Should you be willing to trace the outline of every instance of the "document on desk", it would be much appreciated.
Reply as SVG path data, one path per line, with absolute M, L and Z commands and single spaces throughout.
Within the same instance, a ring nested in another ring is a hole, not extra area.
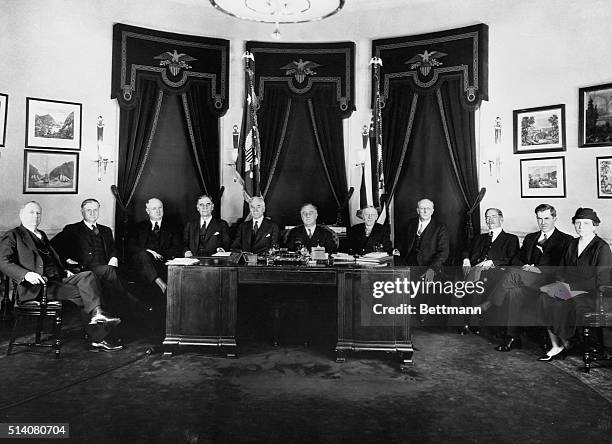
M 195 258 L 191 257 L 193 258 L 175 258 L 170 260 L 166 262 L 166 265 L 193 265 L 199 262 L 199 259 Z
M 212 255 L 212 257 L 229 257 L 231 256 L 231 252 L 227 252 L 223 251 L 225 252 L 217 252 Z

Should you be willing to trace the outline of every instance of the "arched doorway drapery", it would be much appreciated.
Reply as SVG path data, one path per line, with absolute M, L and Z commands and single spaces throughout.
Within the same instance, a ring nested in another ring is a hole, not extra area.
M 253 84 L 259 108 L 257 114 L 261 144 L 260 181 L 256 186 L 255 194 L 261 194 L 266 200 L 268 215 L 282 226 L 300 224 L 299 207 L 303 202 L 313 202 L 319 207 L 319 222 L 330 224 L 336 223 L 338 209 L 345 200 L 348 190 L 344 157 L 344 144 L 342 120 L 350 115 L 354 109 L 354 42 L 306 44 L 280 44 L 256 42 L 247 42 L 246 49 L 254 56 L 253 71 Z M 348 209 L 344 208 L 341 219 L 344 224 L 348 221 Z M 244 153 L 242 153 L 242 172 L 244 175 Z
M 144 203 L 151 195 L 163 199 L 166 214 L 178 223 L 183 223 L 195 214 L 195 198 L 205 192 L 218 204 L 221 192 L 218 118 L 228 110 L 228 96 L 229 42 L 225 40 L 169 33 L 119 24 L 115 24 L 113 38 L 113 69 L 111 98 L 117 98 L 120 108 L 118 167 L 118 182 L 114 190 L 117 201 L 116 231 L 118 239 L 124 238 L 129 223 L 144 217 Z
M 467 212 L 477 198 L 479 190 L 474 115 L 482 100 L 488 100 L 487 80 L 488 58 L 488 26 L 481 24 L 473 26 L 428 34 L 373 41 L 373 55 L 382 59 L 380 90 L 383 103 L 382 116 L 383 160 L 385 184 L 388 202 L 393 197 L 395 242 L 400 248 L 406 236 L 402 229 L 409 219 L 416 216 L 415 210 L 417 201 L 426 197 L 434 201 L 436 217 L 448 225 L 451 245 L 451 261 L 457 258 L 470 236 L 480 228 L 480 214 L 475 210 L 469 218 Z

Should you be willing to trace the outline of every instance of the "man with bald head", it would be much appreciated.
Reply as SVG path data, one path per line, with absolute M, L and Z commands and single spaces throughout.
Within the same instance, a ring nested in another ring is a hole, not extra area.
M 47 295 L 50 300 L 69 300 L 81 308 L 85 318 L 89 319 L 87 331 L 92 338 L 92 350 L 109 351 L 121 350 L 122 346 L 114 346 L 103 339 L 109 330 L 92 328 L 101 324 L 110 329 L 122 321 L 103 312 L 101 305 L 102 288 L 96 276 L 90 271 L 74 274 L 64 268 L 59 256 L 52 247 L 46 234 L 38 228 L 42 218 L 42 207 L 38 202 L 32 201 L 25 204 L 20 210 L 19 214 L 21 225 L 7 232 L 0 241 L 0 270 L 18 284 L 17 290 L 20 303 L 39 298 L 43 283 L 47 285 Z
M 244 222 L 239 226 L 236 236 L 231 246 L 232 250 L 249 252 L 259 254 L 267 252 L 273 246 L 278 244 L 279 236 L 279 226 L 264 216 L 266 207 L 265 202 L 262 197 L 253 197 L 249 205 L 252 219 Z
M 406 264 L 417 267 L 422 267 L 417 270 L 419 275 L 424 274 L 427 281 L 432 281 L 436 273 L 441 273 L 443 265 L 449 257 L 449 238 L 446 226 L 432 218 L 434 211 L 434 203 L 429 199 L 425 199 L 418 200 L 416 210 L 418 217 L 412 219 L 408 222 L 405 232 L 404 230 L 405 240 L 404 244 L 400 249 L 401 255 Z
M 166 291 L 167 269 L 165 262 L 174 257 L 180 255 L 181 241 L 177 228 L 170 222 L 164 218 L 163 204 L 159 198 L 150 198 L 144 206 L 149 220 L 143 220 L 136 225 L 128 240 L 128 253 L 141 278 L 148 282 L 155 283 L 164 295 Z

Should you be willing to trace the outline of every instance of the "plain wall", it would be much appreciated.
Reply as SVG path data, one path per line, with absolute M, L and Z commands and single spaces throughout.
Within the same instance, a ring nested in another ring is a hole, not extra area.
M 479 112 L 480 185 L 488 188 L 482 207 L 496 206 L 504 209 L 506 230 L 520 235 L 537 229 L 533 209 L 541 200 L 520 198 L 519 159 L 563 155 L 566 159 L 567 197 L 546 199 L 559 210 L 559 227 L 574 235 L 570 220 L 577 207 L 588 206 L 597 210 L 603 222 L 598 231 L 603 238 L 612 239 L 612 207 L 609 200 L 597 199 L 595 157 L 612 154 L 612 148 L 578 148 L 578 88 L 612 82 L 612 41 L 609 31 L 612 20 L 612 3 L 607 0 L 515 0 L 508 2 L 489 0 L 468 0 L 461 2 L 438 0 L 374 1 L 350 0 L 339 14 L 319 22 L 281 26 L 282 42 L 327 41 L 354 41 L 356 45 L 356 110 L 345 124 L 348 185 L 359 189 L 360 177 L 356 153 L 361 147 L 361 130 L 370 120 L 370 73 L 371 39 L 424 33 L 481 23 L 489 24 L 489 102 L 484 102 Z M 217 11 L 205 0 L 168 0 L 151 2 L 147 0 L 0 0 L 0 92 L 9 94 L 6 146 L 0 148 L 0 233 L 18 224 L 17 210 L 23 202 L 35 199 L 45 208 L 41 228 L 52 234 L 80 218 L 79 205 L 84 198 L 95 197 L 102 203 L 101 223 L 113 226 L 114 202 L 109 186 L 116 183 L 116 163 L 110 165 L 102 181 L 97 181 L 96 154 L 96 120 L 98 115 L 104 116 L 106 123 L 104 141 L 113 147 L 113 155 L 116 162 L 118 133 L 118 106 L 110 98 L 113 24 L 118 22 L 165 31 L 230 39 L 230 65 L 229 110 L 220 122 L 222 137 L 221 158 L 225 160 L 232 145 L 232 126 L 241 122 L 244 72 L 241 58 L 246 40 L 271 41 L 273 26 L 234 19 Z M 25 110 L 26 96 L 83 103 L 82 146 L 80 153 L 79 193 L 75 195 L 23 195 L 23 161 L 25 141 Z M 567 152 L 514 155 L 512 143 L 512 110 L 517 109 L 565 103 Z M 230 223 L 241 215 L 241 191 L 232 178 L 232 167 L 224 163 L 220 167 L 226 191 L 222 205 L 222 214 Z M 483 163 L 500 156 L 502 171 L 499 184 Z M 502 142 L 495 146 L 493 127 L 497 115 L 502 119 Z M 351 201 L 353 215 L 358 201 L 358 191 Z

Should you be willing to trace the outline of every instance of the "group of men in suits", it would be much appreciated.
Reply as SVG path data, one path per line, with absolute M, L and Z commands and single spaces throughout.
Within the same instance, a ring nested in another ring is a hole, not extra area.
M 39 228 L 43 208 L 36 202 L 28 202 L 20 211 L 21 225 L 5 234 L 0 243 L 0 270 L 18 283 L 21 300 L 36 299 L 42 283 L 47 281 L 51 297 L 70 300 L 81 306 L 90 319 L 88 325 L 106 324 L 111 327 L 119 323 L 121 319 L 110 316 L 101 309 L 104 303 L 114 298 L 124 302 L 137 300 L 127 291 L 118 271 L 119 262 L 111 228 L 98 223 L 100 204 L 96 199 L 87 199 L 81 204 L 82 221 L 67 225 L 51 242 Z M 507 307 L 507 337 L 496 349 L 504 352 L 520 345 L 519 326 L 531 311 L 529 294 L 552 279 L 552 268 L 559 264 L 562 254 L 572 237 L 555 228 L 556 212 L 552 206 L 542 203 L 535 210 L 539 231 L 527 235 L 520 249 L 518 237 L 503 230 L 503 212 L 495 207 L 487 209 L 484 216 L 488 231 L 477 236 L 463 253 L 463 267 L 466 280 L 486 279 L 489 290 L 483 299 L 470 301 L 486 310 L 492 307 Z M 187 223 L 182 231 L 164 216 L 163 202 L 156 198 L 149 199 L 144 207 L 149 218 L 135 225 L 128 237 L 127 252 L 136 272 L 146 281 L 156 284 L 162 293 L 166 292 L 167 269 L 164 262 L 173 257 L 209 256 L 217 252 L 230 250 L 263 253 L 280 244 L 279 226 L 265 216 L 266 205 L 262 197 L 254 197 L 249 204 L 251 217 L 239 225 L 233 242 L 230 237 L 228 224 L 223 220 L 213 216 L 214 205 L 210 196 L 202 195 L 197 200 L 196 207 L 199 217 Z M 429 282 L 443 274 L 443 267 L 449 256 L 449 236 L 445 224 L 434 219 L 434 203 L 427 198 L 417 202 L 417 216 L 409 221 L 404 231 L 404 241 L 394 251 L 387 225 L 377 224 L 378 210 L 370 205 L 362 209 L 363 222 L 348 229 L 348 251 L 355 254 L 383 251 L 399 256 L 400 262 L 412 266 L 417 275 Z M 291 229 L 286 237 L 286 246 L 293 251 L 321 246 L 331 253 L 338 251 L 338 242 L 331 230 L 317 222 L 318 213 L 315 205 L 307 202 L 299 209 L 303 224 Z M 104 350 L 120 349 L 97 335 L 92 339 L 92 348 Z M 78 265 L 81 272 L 74 274 L 65 269 L 67 265 Z M 468 325 L 463 325 L 461 333 L 469 332 Z

